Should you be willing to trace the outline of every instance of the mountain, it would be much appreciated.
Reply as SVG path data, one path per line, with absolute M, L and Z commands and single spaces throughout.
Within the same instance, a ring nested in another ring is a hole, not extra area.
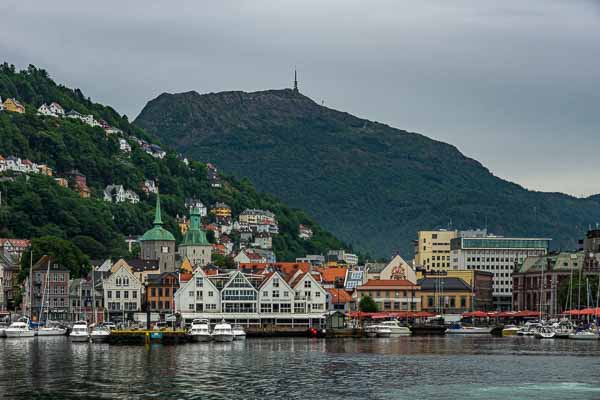
M 412 241 L 420 229 L 449 228 L 462 229 L 487 226 L 488 230 L 499 235 L 532 235 L 553 237 L 553 247 L 573 248 L 589 224 L 600 220 L 600 208 L 596 201 L 555 193 L 534 192 L 495 176 L 477 161 L 463 155 L 452 145 L 324 107 L 296 91 L 285 89 L 250 93 L 240 92 L 163 94 L 148 102 L 134 123 L 185 154 L 204 161 L 209 161 L 238 176 L 248 178 L 261 190 L 272 193 L 293 206 L 305 209 L 341 239 L 351 242 L 355 247 L 379 255 L 389 255 L 399 249 L 405 257 L 413 254 Z
M 206 165 L 192 160 L 187 166 L 180 155 L 167 149 L 163 160 L 147 153 L 140 144 L 142 139 L 160 146 L 160 141 L 132 124 L 112 108 L 93 102 L 78 89 L 70 89 L 55 83 L 44 70 L 31 66 L 22 71 L 16 71 L 14 67 L 5 63 L 0 66 L 0 95 L 2 99 L 15 98 L 25 106 L 26 112 L 22 114 L 5 111 L 0 112 L 0 154 L 5 158 L 12 156 L 40 164 L 46 164 L 55 172 L 53 177 L 36 174 L 17 174 L 11 178 L 8 172 L 1 173 L 0 237 L 40 238 L 50 235 L 73 242 L 89 257 L 98 258 L 109 256 L 117 257 L 129 255 L 123 236 L 141 234 L 152 226 L 155 195 L 145 195 L 142 191 L 143 182 L 148 178 L 159 183 L 165 227 L 180 241 L 181 237 L 175 218 L 177 214 L 186 216 L 185 199 L 189 197 L 200 198 L 208 207 L 219 201 L 229 204 L 235 215 L 247 208 L 269 209 L 276 214 L 281 232 L 273 238 L 274 250 L 279 260 L 292 260 L 307 253 L 322 253 L 331 248 L 340 248 L 345 245 L 324 230 L 305 212 L 288 207 L 273 196 L 257 192 L 247 180 L 221 175 L 222 188 L 213 188 L 208 179 Z M 91 126 L 77 119 L 37 115 L 36 110 L 43 103 L 59 102 L 66 110 L 74 110 L 85 115 L 89 114 L 113 127 L 110 134 L 98 126 Z M 53 178 L 66 176 L 74 168 L 86 176 L 91 193 L 91 198 L 82 198 L 74 190 L 60 186 Z M 142 200 L 137 204 L 121 203 L 117 204 L 103 201 L 103 189 L 110 184 L 121 185 L 136 192 Z M 312 228 L 314 235 L 311 240 L 298 239 L 298 224 L 303 224 Z M 131 147 L 130 152 L 120 150 L 120 140 L 126 140 Z

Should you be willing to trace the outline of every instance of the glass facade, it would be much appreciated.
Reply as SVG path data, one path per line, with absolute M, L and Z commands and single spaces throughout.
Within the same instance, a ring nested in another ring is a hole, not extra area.
M 462 238 L 462 249 L 548 249 L 550 239 L 536 239 L 514 238 Z

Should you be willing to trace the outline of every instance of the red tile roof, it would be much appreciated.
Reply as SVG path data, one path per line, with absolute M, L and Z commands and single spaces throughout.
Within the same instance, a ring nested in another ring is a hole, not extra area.
M 342 289 L 337 289 L 331 288 L 326 290 L 328 291 L 328 292 L 331 297 L 333 305 L 334 304 L 345 304 L 353 301 L 352 296 L 346 291 Z
M 319 269 L 322 275 L 323 282 L 328 283 L 334 283 L 337 281 L 335 280 L 344 282 L 346 276 L 347 268 L 325 268 L 323 269 Z
M 381 287 L 413 287 L 418 288 L 418 286 L 407 280 L 369 280 L 363 285 L 356 288 L 357 290 L 374 288 Z

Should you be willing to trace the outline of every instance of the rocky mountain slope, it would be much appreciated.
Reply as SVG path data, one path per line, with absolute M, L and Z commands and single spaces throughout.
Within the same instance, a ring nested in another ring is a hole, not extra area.
M 553 247 L 572 248 L 590 223 L 600 220 L 600 206 L 591 199 L 580 199 L 557 193 L 534 192 L 495 176 L 477 161 L 463 155 L 454 146 L 321 106 L 302 94 L 287 89 L 248 93 L 242 92 L 162 94 L 147 104 L 135 121 L 136 125 L 158 136 L 161 140 L 187 155 L 215 163 L 223 170 L 249 179 L 260 189 L 274 194 L 293 206 L 305 209 L 339 237 L 377 255 L 387 255 L 399 250 L 406 256 L 412 255 L 412 242 L 418 229 L 487 227 L 490 232 L 506 235 L 536 235 L 553 237 Z

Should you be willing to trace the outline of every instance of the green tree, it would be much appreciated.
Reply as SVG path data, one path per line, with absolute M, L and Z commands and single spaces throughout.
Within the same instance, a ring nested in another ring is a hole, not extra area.
M 72 242 L 53 236 L 46 236 L 33 239 L 31 243 L 31 251 L 25 252 L 21 260 L 21 265 L 19 277 L 21 282 L 28 276 L 31 260 L 31 256 L 33 256 L 33 265 L 44 255 L 49 255 L 58 263 L 69 269 L 72 277 L 77 278 L 81 276 L 83 272 L 89 269 L 89 258 L 76 246 Z
M 213 254 L 212 257 L 212 261 L 215 266 L 222 268 L 232 269 L 235 268 L 235 263 L 232 257 L 230 256 L 224 256 L 220 254 Z
M 376 303 L 371 296 L 366 296 L 362 297 L 359 303 L 359 310 L 363 312 L 376 312 L 378 311 L 378 307 Z

